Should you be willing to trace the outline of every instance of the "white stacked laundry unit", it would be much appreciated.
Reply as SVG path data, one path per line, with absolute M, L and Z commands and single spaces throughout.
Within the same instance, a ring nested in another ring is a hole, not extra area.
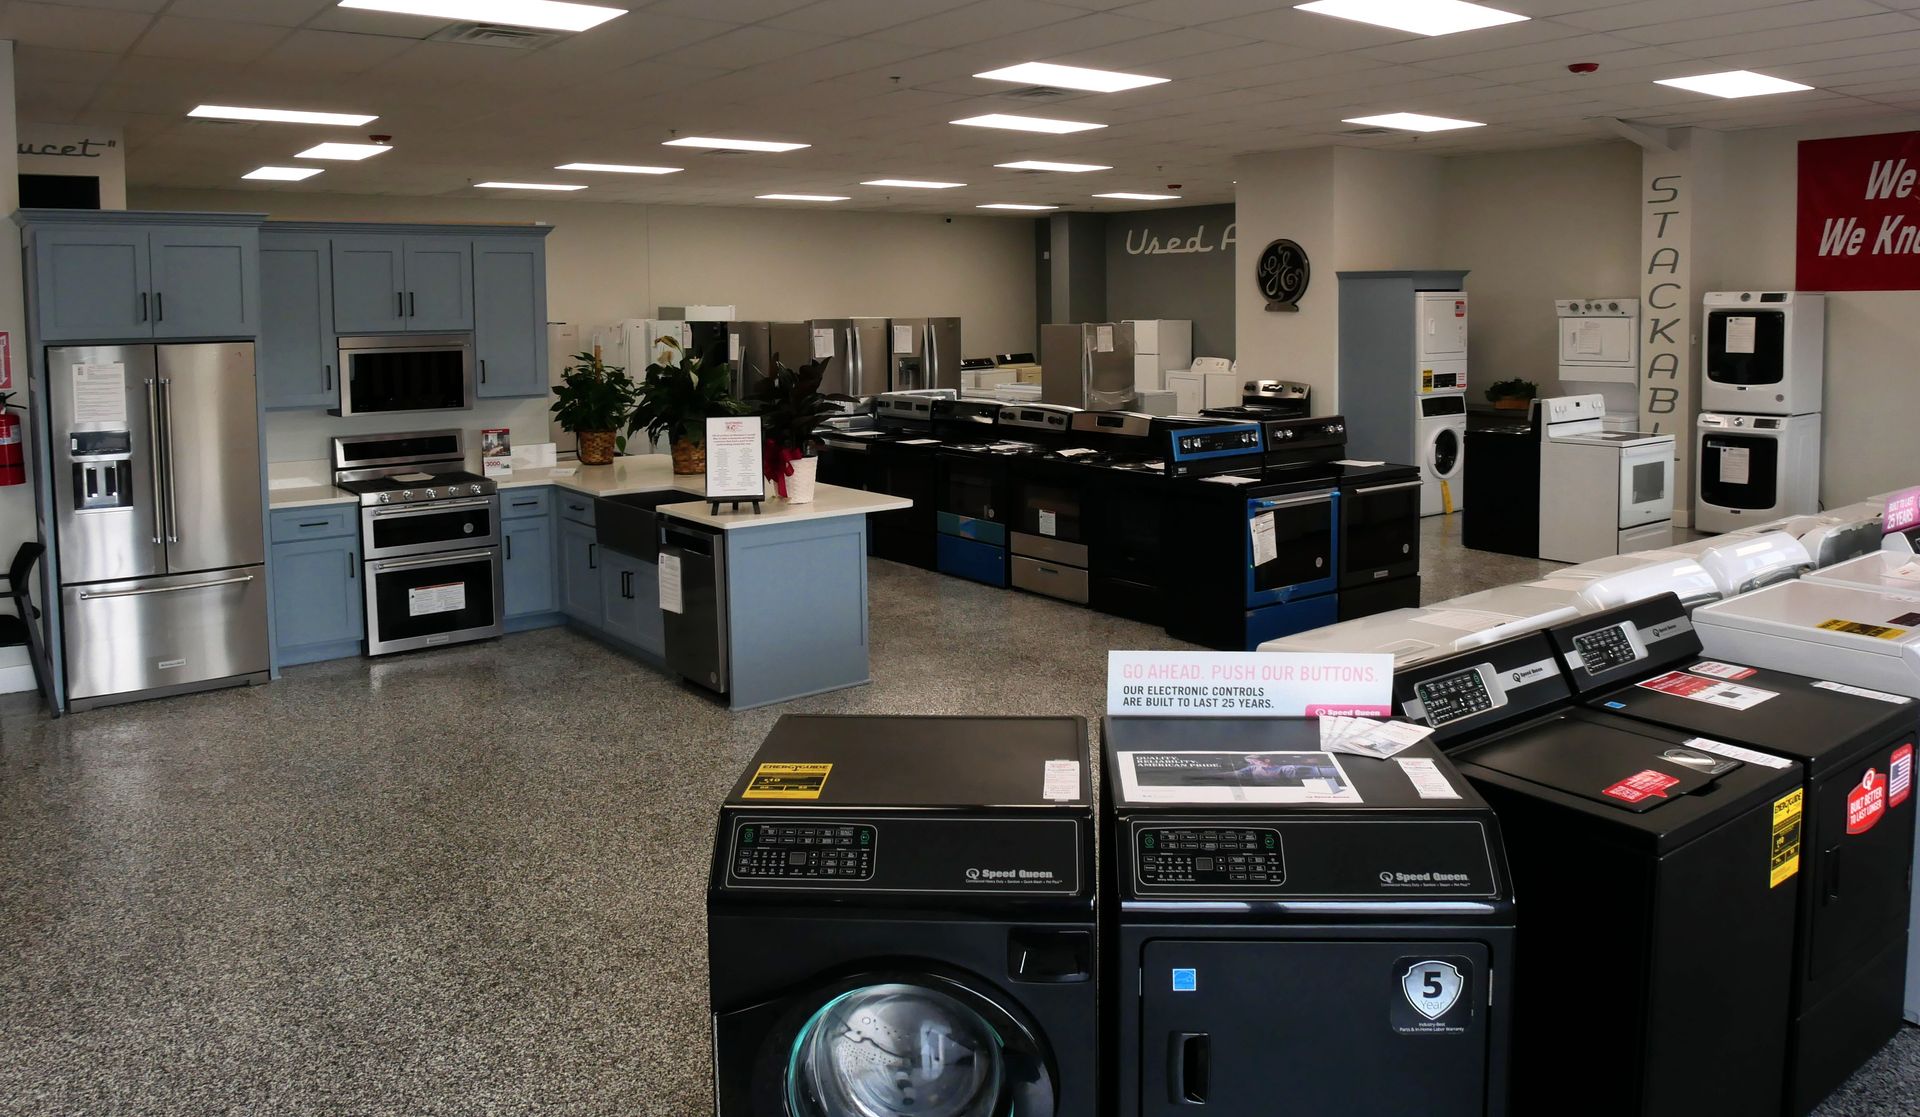
M 1825 298 L 1818 293 L 1745 291 L 1708 293 L 1704 299 L 1702 411 L 1697 422 L 1694 526 L 1707 532 L 1726 532 L 1791 515 L 1818 511 L 1824 363 Z

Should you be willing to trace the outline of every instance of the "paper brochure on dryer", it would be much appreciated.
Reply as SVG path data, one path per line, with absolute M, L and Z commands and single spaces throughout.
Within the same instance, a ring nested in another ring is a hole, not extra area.
M 1383 654 L 1110 651 L 1107 716 L 1246 717 L 1390 716 L 1393 657 Z
M 1119 752 L 1119 770 L 1124 802 L 1184 804 L 1231 803 L 1285 804 L 1302 803 L 1363 803 L 1338 758 L 1326 752 L 1270 751 L 1176 752 Z

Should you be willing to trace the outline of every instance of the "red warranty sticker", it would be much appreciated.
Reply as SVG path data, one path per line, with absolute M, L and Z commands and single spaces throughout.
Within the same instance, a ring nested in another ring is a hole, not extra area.
M 1872 829 L 1886 812 L 1888 799 L 1888 780 L 1870 767 L 1864 774 L 1860 784 L 1849 792 L 1847 798 L 1847 819 L 1846 832 L 1851 835 L 1864 833 Z
M 1898 807 L 1911 795 L 1914 752 L 1914 744 L 1908 743 L 1895 750 L 1892 756 L 1889 768 L 1888 795 L 1888 807 Z
M 1711 676 L 1728 680 L 1737 681 L 1751 677 L 1757 673 L 1757 669 L 1714 661 L 1702 661 L 1687 669 L 1693 674 Z
M 1666 798 L 1665 791 L 1679 782 L 1676 777 L 1654 770 L 1644 770 L 1605 789 L 1604 794 L 1631 803 L 1637 803 L 1649 797 Z

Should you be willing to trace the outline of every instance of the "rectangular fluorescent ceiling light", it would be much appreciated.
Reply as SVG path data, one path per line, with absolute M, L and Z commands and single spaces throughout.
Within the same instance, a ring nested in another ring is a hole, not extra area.
M 771 200 L 809 202 L 837 202 L 851 200 L 845 196 L 775 193 L 756 196 L 758 200 Z
M 966 183 L 902 179 L 880 179 L 861 182 L 864 186 L 940 190 L 964 187 Z
M 1743 70 L 1690 77 L 1658 80 L 1657 84 L 1730 99 L 1808 90 L 1811 86 Z
M 1165 83 L 1171 79 L 1040 62 L 1030 62 L 1005 68 L 976 74 L 975 78 L 1104 93 L 1116 92 Z
M 365 125 L 379 119 L 374 115 L 349 114 L 215 105 L 200 105 L 189 113 L 189 117 L 239 121 L 351 126 Z
M 271 181 L 301 181 L 322 173 L 323 168 L 266 166 L 257 169 L 243 176 L 243 179 Z
M 444 19 L 572 32 L 584 31 L 627 13 L 622 9 L 553 0 L 340 0 L 339 6 L 343 8 L 438 17 Z
M 1347 118 L 1344 123 L 1419 132 L 1435 132 L 1486 126 L 1485 123 L 1405 112 L 1358 118 Z
M 1524 21 L 1530 17 L 1460 0 L 1316 0 L 1295 6 L 1299 10 L 1431 36 L 1439 36 Z
M 1026 160 L 995 165 L 1002 169 L 1045 171 L 1069 173 L 1079 173 L 1112 170 L 1111 166 L 1035 160 Z
M 989 114 L 980 116 L 956 120 L 949 122 L 956 125 L 1056 134 L 1066 134 L 1105 128 L 1104 124 L 1090 123 L 1008 114 Z
M 567 192 L 587 189 L 585 185 L 567 184 L 533 183 L 498 181 L 486 181 L 473 184 L 477 188 L 519 190 L 554 191 Z
M 807 148 L 809 144 L 707 137 L 687 137 L 663 142 L 665 146 L 780 153 Z
M 981 204 L 975 208 L 998 210 L 1033 211 L 1053 210 L 1060 207 L 1049 205 L 1025 204 L 1008 203 Z
M 360 161 L 391 150 L 389 145 L 326 142 L 319 144 L 297 154 L 295 158 L 346 161 Z
M 681 172 L 683 168 L 634 165 L 628 165 L 577 162 L 557 166 L 555 169 L 566 171 L 611 173 L 645 175 L 664 175 Z
M 1135 193 L 1129 192 L 1113 192 L 1093 195 L 1096 198 L 1142 201 L 1177 200 L 1182 196 L 1167 194 Z

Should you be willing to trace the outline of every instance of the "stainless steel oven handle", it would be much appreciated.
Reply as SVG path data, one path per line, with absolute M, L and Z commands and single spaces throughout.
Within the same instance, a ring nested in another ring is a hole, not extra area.
M 490 559 L 495 557 L 495 551 L 490 548 L 481 550 L 442 553 L 418 558 L 399 560 L 377 560 L 371 564 L 376 573 L 435 565 L 445 565 L 477 559 Z
M 167 539 L 169 543 L 179 543 L 177 520 L 177 498 L 174 453 L 174 428 L 172 410 L 170 379 L 162 377 L 160 381 L 160 395 L 165 417 L 166 507 Z
M 162 534 L 164 511 L 162 506 L 160 482 L 163 472 L 160 440 L 158 391 L 156 378 L 147 378 L 145 382 L 148 396 L 149 410 L 148 414 L 150 451 L 150 466 L 155 495 L 154 504 L 154 532 L 150 541 L 157 545 L 163 542 Z
M 1417 480 L 1386 485 L 1357 488 L 1354 491 L 1356 495 L 1362 495 L 1420 487 L 1424 482 Z
M 179 592 L 248 583 L 255 581 L 255 576 L 247 575 L 239 577 L 189 585 L 100 592 L 80 592 L 79 600 L 112 599 Z
M 438 501 L 428 504 L 387 509 L 375 509 L 371 516 L 376 519 L 397 518 L 492 506 L 492 498 L 473 498 L 453 501 Z
M 1328 493 L 1321 493 L 1280 500 L 1275 500 L 1264 498 L 1254 498 L 1260 509 L 1264 511 L 1317 503 L 1331 503 L 1334 494 Z

